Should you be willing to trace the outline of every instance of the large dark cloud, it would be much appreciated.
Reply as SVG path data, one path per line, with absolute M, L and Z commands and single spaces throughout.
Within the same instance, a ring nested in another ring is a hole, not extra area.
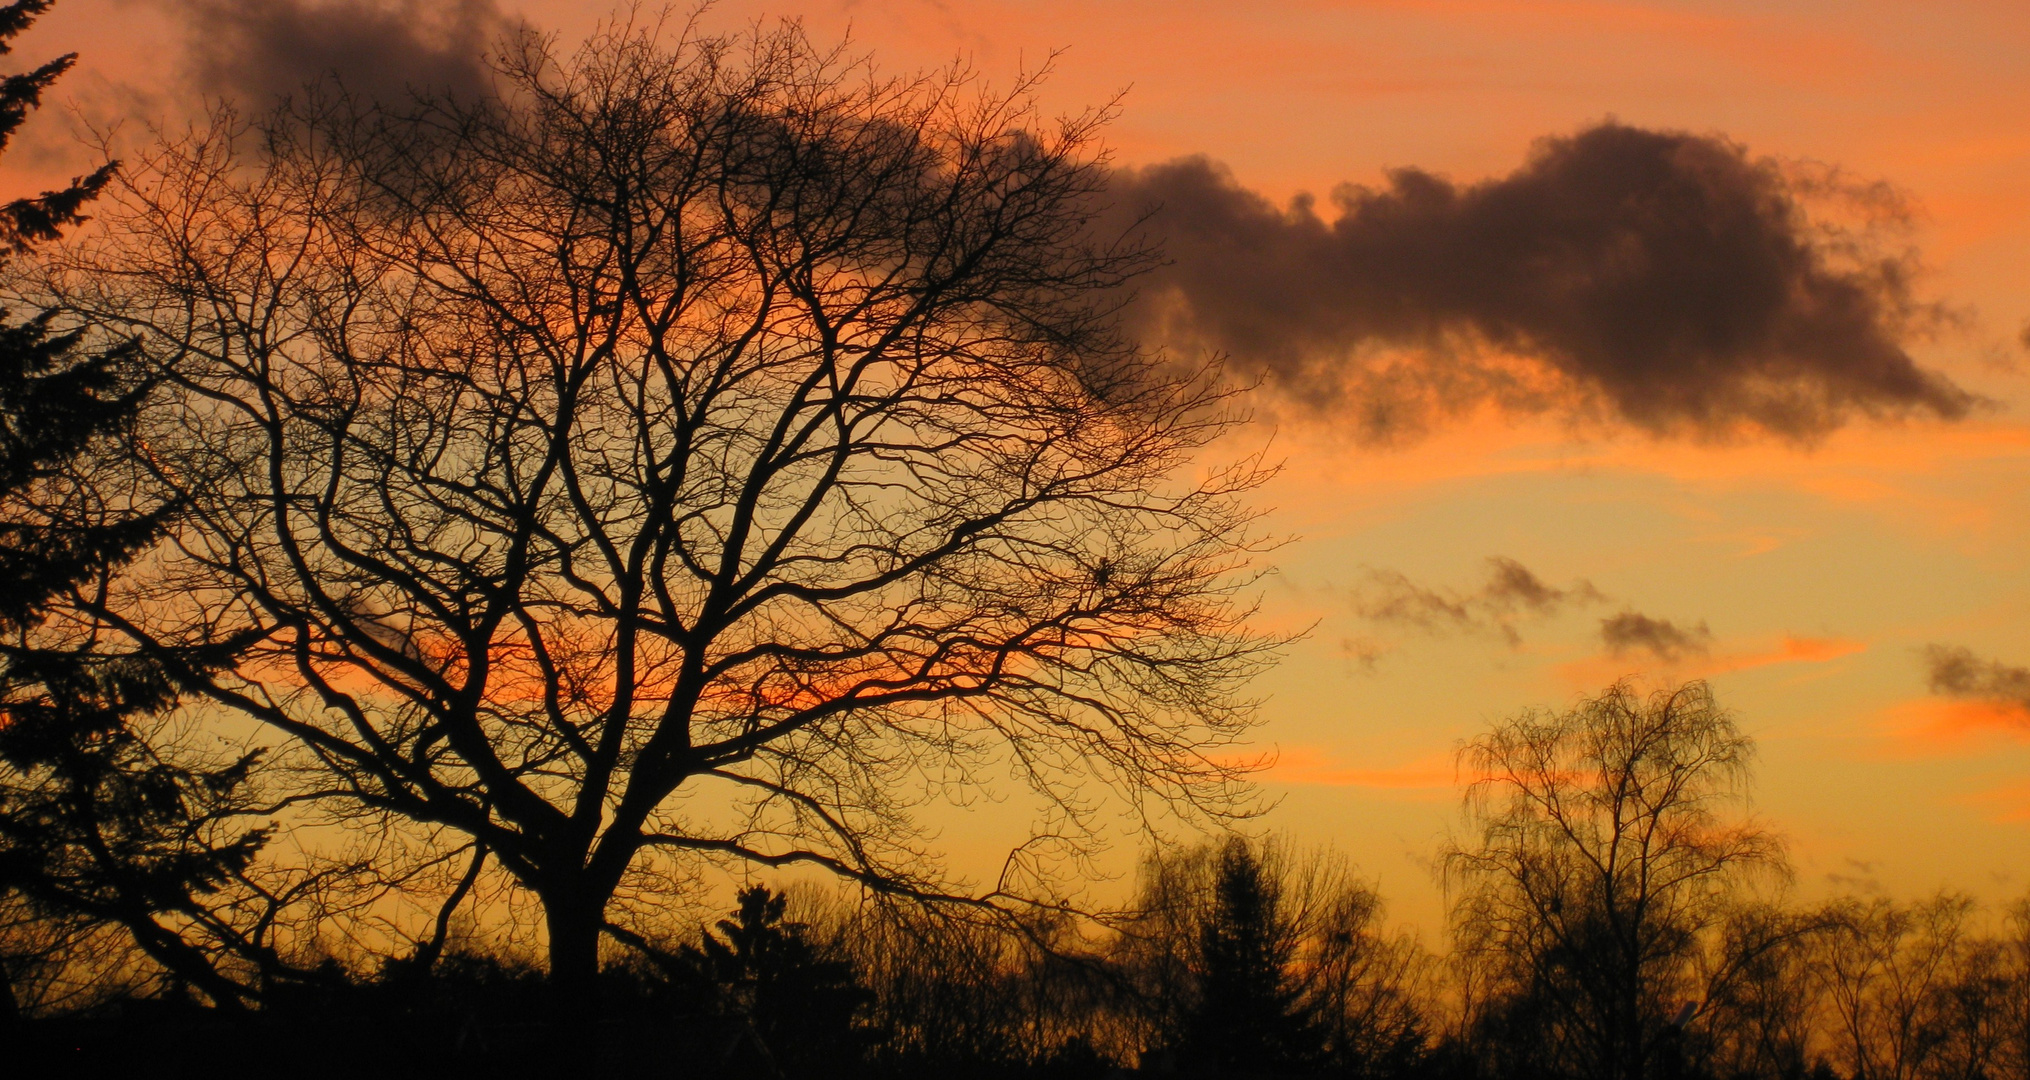
M 1926 647 L 1923 653 L 1930 687 L 1934 693 L 1957 698 L 2007 704 L 2030 710 L 2030 668 L 2008 665 L 1996 660 L 1985 658 L 1964 647 L 1933 644 Z
M 494 0 L 164 0 L 183 15 L 189 28 L 191 73 L 203 91 L 258 106 L 335 74 L 350 91 L 383 100 L 397 100 L 411 92 L 449 92 L 466 97 L 484 93 L 488 82 L 484 54 L 511 25 Z
M 1630 609 L 1601 620 L 1601 639 L 1611 656 L 1621 657 L 1635 651 L 1646 651 L 1661 662 L 1673 663 L 1689 655 L 1706 655 L 1709 651 L 1714 636 L 1704 621 L 1683 627 L 1668 619 L 1655 618 Z
M 1117 173 L 1111 195 L 1120 214 L 1150 213 L 1145 228 L 1171 261 L 1144 286 L 1129 319 L 1146 340 L 1221 350 L 1289 395 L 1326 407 L 1378 438 L 1488 400 L 1521 409 L 1577 408 L 1659 433 L 1725 434 L 1745 429 L 1810 440 L 1858 415 L 1962 417 L 1976 399 L 1912 359 L 1904 346 L 1936 317 L 1911 291 L 1911 257 L 1868 243 L 1869 229 L 1834 230 L 1806 210 L 1835 196 L 1880 193 L 1840 183 L 1827 172 L 1807 181 L 1720 138 L 1606 123 L 1570 137 L 1543 139 L 1525 164 L 1510 175 L 1466 186 L 1415 168 L 1392 172 L 1384 187 L 1345 186 L 1334 192 L 1331 222 L 1307 198 L 1281 210 L 1204 157 Z M 1863 223 L 1895 217 L 1893 202 L 1875 197 Z

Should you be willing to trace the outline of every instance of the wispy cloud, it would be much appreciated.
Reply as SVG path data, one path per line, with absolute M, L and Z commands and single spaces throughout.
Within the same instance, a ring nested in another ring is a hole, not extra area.
M 1885 711 L 1880 725 L 1889 757 L 1901 759 L 1972 756 L 1992 751 L 1996 746 L 2030 743 L 2030 709 L 2014 703 L 1977 700 L 1945 700 L 1929 698 L 1901 702 Z
M 1952 698 L 2010 706 L 2030 713 L 2030 667 L 2013 666 L 1994 659 L 1982 657 L 1965 647 L 1931 644 L 1921 652 L 1927 669 L 1929 687 L 1933 693 Z
M 1773 648 L 1713 657 L 1709 664 L 1696 670 L 1701 675 L 1716 674 L 1784 664 L 1813 664 L 1829 662 L 1866 651 L 1869 643 L 1858 639 L 1839 637 L 1813 637 L 1784 635 Z
M 1273 783 L 1308 786 L 1353 787 L 1436 795 L 1453 791 L 1457 777 L 1455 764 L 1449 755 L 1435 755 L 1401 764 L 1377 767 L 1348 765 L 1337 756 L 1315 747 L 1298 746 L 1283 748 L 1275 755 L 1272 764 L 1260 774 L 1262 779 Z
M 1668 619 L 1655 618 L 1628 609 L 1602 620 L 1600 631 L 1603 644 L 1612 656 L 1619 658 L 1633 652 L 1646 652 L 1661 662 L 1673 664 L 1689 656 L 1709 656 L 1714 635 L 1703 620 L 1695 625 L 1681 626 Z
M 1549 617 L 1568 607 L 1604 602 L 1606 598 L 1588 581 L 1582 579 L 1564 587 L 1550 585 L 1520 562 L 1496 555 L 1488 559 L 1489 575 L 1482 585 L 1469 591 L 1421 586 L 1398 571 L 1370 569 L 1351 595 L 1355 613 L 1372 622 L 1419 628 L 1431 632 L 1489 633 L 1500 637 L 1512 647 L 1522 642 L 1517 623 L 1523 619 Z

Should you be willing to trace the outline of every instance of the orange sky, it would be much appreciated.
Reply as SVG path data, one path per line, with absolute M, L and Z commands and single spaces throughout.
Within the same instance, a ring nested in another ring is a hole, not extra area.
M 1295 418 L 1256 430 L 1288 467 L 1265 493 L 1273 528 L 1299 537 L 1279 554 L 1265 619 L 1316 629 L 1258 689 L 1270 696 L 1261 743 L 1282 753 L 1266 780 L 1281 802 L 1266 824 L 1349 850 L 1412 923 L 1435 929 L 1439 907 L 1426 862 L 1457 813 L 1449 760 L 1455 742 L 1522 705 L 1562 703 L 1619 675 L 1706 676 L 1761 743 L 1760 810 L 1792 839 L 1801 892 L 1823 892 L 1830 875 L 1871 880 L 1903 895 L 1947 885 L 1994 897 L 2030 889 L 2030 717 L 2003 708 L 1931 698 L 1918 650 L 1939 641 L 2030 666 L 2030 357 L 2016 341 L 2030 314 L 2030 12 L 2023 0 L 1678 0 L 1399 0 L 1232 3 L 1066 0 L 805 0 L 717 5 L 706 21 L 730 28 L 760 14 L 801 16 L 820 41 L 850 32 L 888 68 L 928 67 L 962 55 L 997 84 L 1061 48 L 1044 99 L 1065 112 L 1127 92 L 1109 140 L 1127 165 L 1204 152 L 1277 200 L 1414 164 L 1465 181 L 1514 170 L 1534 139 L 1605 119 L 1723 134 L 1760 154 L 1832 164 L 1856 177 L 1891 181 L 1916 204 L 1929 293 L 1963 312 L 1965 327 L 1915 350 L 1920 360 L 2001 404 L 1965 422 L 1850 426 L 1811 450 L 1757 443 L 1714 447 L 1477 412 L 1404 447 L 1360 448 Z M 89 111 L 179 109 L 178 24 L 170 0 L 61 0 L 18 56 L 77 49 L 85 60 L 61 91 Z M 1495 635 L 1433 633 L 1361 620 L 1350 597 L 1369 568 L 1395 570 L 1430 588 L 1473 589 L 1492 555 L 1516 559 L 1553 585 L 1587 579 L 1611 602 L 1516 623 L 1517 645 Z M 1671 667 L 1601 653 L 1599 619 L 1623 607 L 1711 628 L 1710 648 Z M 502 2 L 573 39 L 610 10 L 605 2 Z M 46 122 L 7 163 L 14 180 L 63 168 L 62 133 Z M 990 875 L 996 820 L 954 824 L 946 846 Z

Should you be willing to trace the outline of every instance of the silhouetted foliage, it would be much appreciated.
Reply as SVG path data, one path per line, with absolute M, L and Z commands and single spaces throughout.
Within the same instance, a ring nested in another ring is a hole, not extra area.
M 1311 1065 L 1321 1052 L 1320 1042 L 1291 971 L 1297 947 L 1279 910 L 1280 889 L 1245 841 L 1235 837 L 1220 848 L 1213 881 L 1214 901 L 1209 917 L 1199 929 L 1196 1001 L 1186 1012 L 1177 1053 L 1185 1060 L 1219 1075 L 1284 1074 Z
M 148 958 L 222 1007 L 238 1007 L 254 992 L 219 970 L 224 954 L 259 952 L 261 947 L 218 919 L 205 900 L 245 870 L 268 837 L 266 829 L 237 826 L 245 810 L 240 792 L 257 755 L 243 755 L 213 768 L 193 769 L 166 762 L 128 725 L 131 716 L 156 712 L 172 700 L 157 668 L 129 657 L 92 663 L 81 678 L 74 661 L 53 672 L 18 662 L 9 665 L 10 688 L 32 679 L 41 692 L 32 699 L 6 699 L 0 730 L 0 887 L 49 919 L 83 918 L 123 926 Z
M 1136 1048 L 1146 1062 L 1209 1075 L 1299 1075 L 1378 1076 L 1407 1074 L 1423 1067 L 1431 1026 L 1421 992 L 1425 958 L 1414 940 L 1382 933 L 1380 898 L 1330 857 L 1296 857 L 1284 845 L 1231 837 L 1223 842 L 1149 860 L 1133 917 L 1124 923 L 1115 958 L 1137 991 L 1128 1013 L 1141 1019 Z
M 2030 1064 L 2030 941 L 2020 906 L 1997 932 L 1975 933 L 1972 901 L 1951 894 L 1912 904 L 1849 898 L 1800 909 L 1748 888 L 1754 877 L 1781 882 L 1781 851 L 1746 813 L 1744 791 L 1751 744 L 1700 683 L 1639 695 L 1620 684 L 1564 713 L 1524 712 L 1468 745 L 1461 756 L 1476 785 L 1467 807 L 1479 836 L 1446 852 L 1452 882 L 1461 888 L 1453 910 L 1461 1026 L 1437 1057 L 1448 1075 L 1494 1078 L 1709 1078 L 1715 1080 L 2000 1080 Z
M 1252 464 L 1185 476 L 1181 466 L 1238 420 L 1214 371 L 1148 356 L 1116 333 L 1113 290 L 1156 258 L 1087 229 L 1106 179 L 1095 142 L 1104 112 L 1043 125 L 1026 95 L 982 96 L 963 74 L 884 80 L 813 47 L 794 25 L 739 41 L 618 26 L 563 61 L 535 36 L 507 43 L 499 97 L 372 106 L 330 90 L 306 92 L 290 114 L 248 127 L 232 117 L 146 155 L 109 198 L 111 228 L 52 270 L 50 286 L 80 315 L 145 337 L 158 392 L 139 415 L 148 474 L 183 506 L 174 549 L 118 610 L 160 650 L 241 639 L 253 644 L 229 672 L 188 674 L 215 706 L 265 723 L 327 815 L 383 815 L 418 848 L 483 844 L 497 868 L 539 899 L 561 1007 L 584 1008 L 608 922 L 626 922 L 646 889 L 702 861 L 813 865 L 898 896 L 947 891 L 912 822 L 916 804 L 1016 774 L 1046 798 L 1067 843 L 1090 837 L 1090 784 L 1217 818 L 1240 807 L 1237 773 L 1212 752 L 1253 722 L 1238 688 L 1276 644 L 1245 629 L 1254 515 L 1239 498 L 1263 476 Z
M 1116 971 L 1066 913 L 1039 910 L 1012 921 L 970 908 L 931 907 L 882 901 L 864 905 L 844 918 L 841 944 L 852 952 L 873 996 L 871 1015 L 882 1037 L 871 1058 L 878 1075 L 931 1078 L 963 1071 L 973 1075 L 1078 1077 L 1099 1075 L 1110 1062 L 1133 1059 L 1123 1048 L 1123 1019 L 1129 1000 Z
M 98 506 L 67 472 L 101 443 L 119 437 L 130 422 L 142 391 L 135 383 L 138 355 L 134 342 L 81 356 L 82 330 L 52 335 L 47 311 L 24 323 L 0 326 L 0 490 L 6 501 L 0 524 L 0 629 L 12 636 L 39 622 L 47 602 L 65 591 L 87 586 L 133 557 L 160 535 L 165 509 Z
M 144 654 L 93 614 L 124 567 L 161 535 L 173 507 L 131 487 L 104 487 L 94 481 L 120 451 L 148 386 L 137 341 L 88 348 L 84 328 L 55 332 L 56 312 L 43 311 L 22 322 L 0 325 L 0 903 L 8 906 L 6 942 L 0 944 L 0 1012 L 24 1006 L 15 989 L 24 977 L 43 982 L 100 960 L 107 927 L 119 927 L 161 969 L 223 1007 L 239 1007 L 249 991 L 219 970 L 221 956 L 260 948 L 215 918 L 203 899 L 243 871 L 267 837 L 260 828 L 235 827 L 252 754 L 194 765 L 172 763 L 150 739 L 153 719 L 176 704 L 175 672 L 216 669 L 235 647 L 229 640 L 158 656 Z M 111 163 L 66 188 L 0 206 L 0 244 L 16 255 L 59 237 L 111 178 Z M 0 147 L 39 103 L 42 93 L 76 58 L 66 56 L 0 82 Z M 43 0 L 24 0 L 0 9 L 0 51 L 50 5 Z
M 1372 1078 L 1376 1080 L 1564 1080 L 1585 1074 L 1545 1052 L 1567 1015 L 1547 994 L 1519 994 L 1469 1005 L 1463 1025 L 1439 1040 L 1443 994 L 1421 994 L 1416 955 L 1377 930 L 1373 896 L 1328 859 L 1294 859 L 1283 845 L 1229 840 L 1149 859 L 1139 911 L 1115 935 L 1049 915 L 1019 925 L 872 897 L 807 901 L 798 919 L 785 896 L 760 887 L 741 890 L 731 916 L 693 934 L 638 941 L 597 980 L 596 1040 L 560 1019 L 540 964 L 456 942 L 427 966 L 407 956 L 374 972 L 337 965 L 278 985 L 236 1018 L 174 998 L 127 999 L 88 1015 L 28 1025 L 15 1060 L 188 1075 L 259 1070 L 278 1056 L 317 1050 L 298 1076 L 556 1076 L 560 1070 L 613 1075 L 798 1076 L 1099 1078 L 1139 1062 L 1141 1075 Z M 1970 902 L 1950 895 L 1914 904 L 1845 900 L 1807 910 L 1752 903 L 1733 909 L 1705 938 L 1698 969 L 1704 994 L 1659 1039 L 1648 1080 L 2007 1080 L 2025 1061 L 2030 944 L 2022 907 L 1984 931 Z M 1301 1019 L 1308 1060 L 1275 1064 L 1261 1030 L 1287 1033 Z M 1252 1013 L 1252 1029 L 1214 1026 Z M 1209 999 L 1229 1003 L 1226 1017 L 1210 1016 Z M 1245 1048 L 1222 1061 L 1217 1046 Z
M 1444 852 L 1447 877 L 1461 892 L 1453 913 L 1461 962 L 1467 964 L 1475 1037 L 1485 1041 L 1498 1076 L 1579 1076 L 1592 1080 L 1637 1080 L 1681 1068 L 1683 1032 L 1704 999 L 1710 941 L 1756 872 L 1782 872 L 1782 852 L 1775 839 L 1741 814 L 1752 745 L 1701 682 L 1641 695 L 1621 683 L 1565 712 L 1523 712 L 1465 746 L 1462 769 L 1475 778 L 1466 805 L 1479 834 Z
M 88 175 L 75 179 L 65 187 L 0 204 L 0 247 L 19 254 L 37 244 L 58 239 L 64 229 L 82 220 L 82 208 L 96 197 L 114 175 L 116 166 L 109 162 Z M 65 54 L 30 71 L 0 79 L 0 151 L 5 148 L 24 121 L 40 106 L 43 93 L 76 63 L 76 54 Z M 0 7 L 0 56 L 11 54 L 13 40 L 53 6 L 55 0 L 17 0 Z
M 784 920 L 788 897 L 759 885 L 740 890 L 734 917 L 717 922 L 717 933 L 707 930 L 696 945 L 685 945 L 678 958 L 707 1012 L 723 1022 L 726 1047 L 720 1058 L 728 1064 L 746 1061 L 763 1071 L 795 1075 L 842 1075 L 863 1057 L 869 1038 L 856 1021 L 871 996 L 857 981 L 853 963 L 831 954 L 809 939 L 809 926 Z
M 51 333 L 54 311 L 40 311 L 25 322 L 0 324 L 0 501 L 0 632 L 12 639 L 41 621 L 50 598 L 84 584 L 124 562 L 159 533 L 161 512 L 94 505 L 67 472 L 99 444 L 121 433 L 132 420 L 143 388 L 137 383 L 139 353 L 135 342 L 123 342 L 95 354 L 81 350 L 83 331 Z M 62 228 L 82 221 L 80 211 L 112 177 L 112 163 L 62 190 L 0 206 L 0 245 L 17 255 L 37 242 L 59 239 Z M 28 73 L 0 79 L 0 149 L 39 104 L 43 91 L 76 61 L 69 54 Z M 11 40 L 51 6 L 51 0 L 19 0 L 0 8 L 0 55 L 11 53 Z

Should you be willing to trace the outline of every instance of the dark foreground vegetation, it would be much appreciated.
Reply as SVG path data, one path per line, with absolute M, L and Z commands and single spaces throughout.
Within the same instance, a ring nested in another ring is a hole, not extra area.
M 1242 419 L 1216 364 L 1153 354 L 1119 332 L 1123 291 L 1161 255 L 1109 221 L 1097 113 L 1052 124 L 958 75 L 892 81 L 783 29 L 736 41 L 623 23 L 565 63 L 535 36 L 507 43 L 486 95 L 369 102 L 327 83 L 253 121 L 228 109 L 128 164 L 0 209 L 9 310 L 0 328 L 0 1030 L 8 1075 L 1100 1077 L 1106 1075 L 1623 1080 L 2022 1080 L 2030 1075 L 2030 911 L 1979 912 L 1967 900 L 1790 902 L 1782 843 L 1746 807 L 1751 744 L 1700 683 L 1643 693 L 1622 684 L 1562 711 L 1519 713 L 1462 749 L 1467 826 L 1440 858 L 1453 906 L 1442 951 L 1389 929 L 1376 892 L 1338 861 L 1242 833 L 1251 803 L 1228 749 L 1254 722 L 1243 688 L 1278 645 L 1247 627 L 1257 466 L 1198 470 L 1196 457 Z M 1008 779 L 1049 809 L 990 892 L 941 875 L 913 810 L 998 792 Z M 1216 842 L 1150 854 L 1131 901 L 1104 909 L 1072 901 L 1104 807 L 1201 824 Z M 721 921 L 685 914 L 720 882 L 793 869 L 827 874 L 838 890 L 745 888 Z M 69 59 L 0 83 L 0 137 L 13 132 Z M 1 43 L 50 5 L 0 6 Z
M 2013 1080 L 2030 1071 L 2030 903 L 1994 913 L 1950 893 L 1906 904 L 1875 896 L 1785 904 L 1781 847 L 1738 812 L 1748 744 L 1697 685 L 1643 699 L 1618 688 L 1569 712 L 1520 715 L 1468 746 L 1465 758 L 1480 778 L 1467 805 L 1474 838 L 1443 853 L 1455 899 L 1446 954 L 1386 925 L 1381 898 L 1339 860 L 1237 837 L 1147 859 L 1133 903 L 1106 914 L 1043 911 L 989 920 L 978 909 L 752 885 L 716 926 L 649 937 L 617 928 L 587 1010 L 562 1010 L 544 968 L 511 948 L 486 948 L 474 928 L 390 955 L 271 956 L 260 978 L 243 978 L 253 1007 L 224 1009 L 144 953 L 118 923 L 85 923 L 16 897 L 4 940 L 11 992 L 29 1008 L 4 1028 L 16 1061 L 70 1069 L 190 1076 L 264 1072 L 281 1059 L 298 1075 L 587 1075 L 985 1077 L 1177 1076 L 1669 1080 Z

